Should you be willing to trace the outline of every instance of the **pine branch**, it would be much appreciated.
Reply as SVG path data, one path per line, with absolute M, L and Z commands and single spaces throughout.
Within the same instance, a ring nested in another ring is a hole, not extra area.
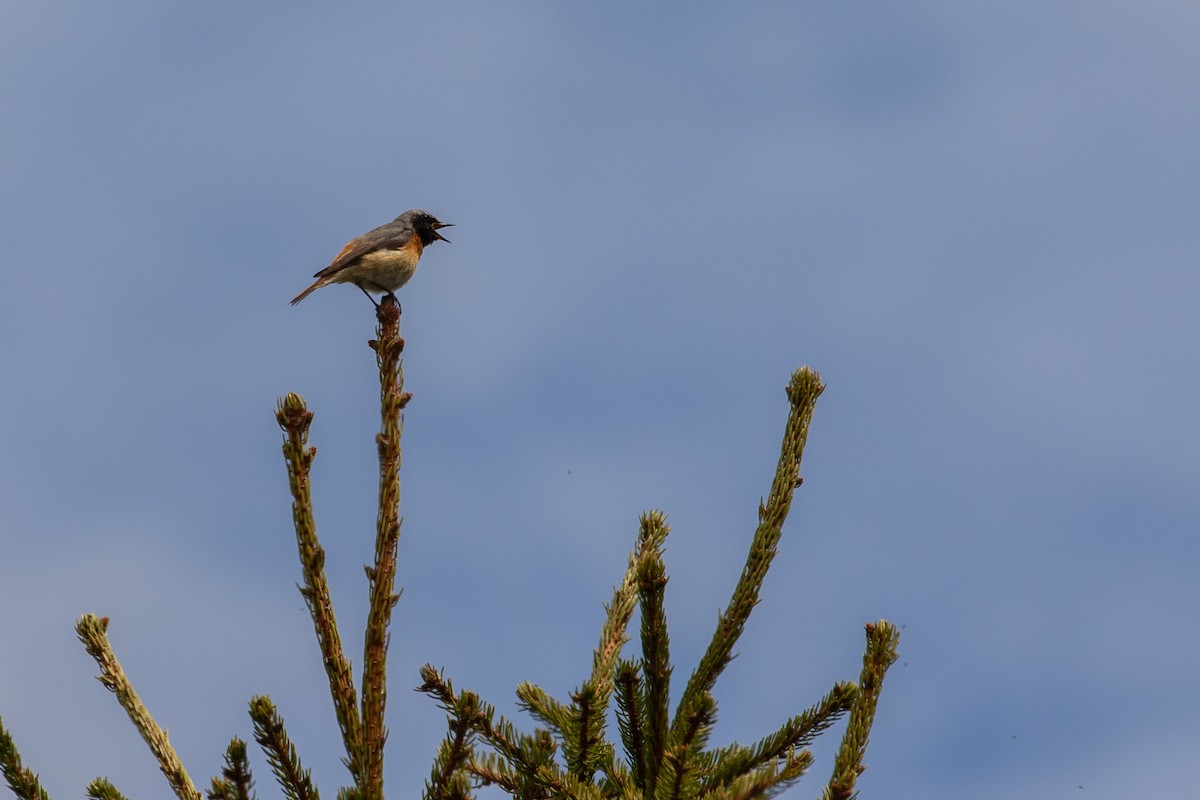
M 38 776 L 31 770 L 24 767 L 14 741 L 0 718 L 0 770 L 3 774 L 7 784 L 19 800 L 50 800 L 48 793 L 41 786 Z
M 857 687 L 852 683 L 840 682 L 814 706 L 786 721 L 778 730 L 750 746 L 734 745 L 706 752 L 703 757 L 703 764 L 708 770 L 702 791 L 708 791 L 732 782 L 754 771 L 769 766 L 774 767 L 780 760 L 789 758 L 796 748 L 807 745 L 827 729 L 851 707 L 857 695 Z
M 157 759 L 160 768 L 177 796 L 182 800 L 202 800 L 202 795 L 197 790 L 168 740 L 167 734 L 152 718 L 125 675 L 106 637 L 108 619 L 89 614 L 84 616 L 77 622 L 76 632 L 88 653 L 94 658 L 101 670 L 98 680 L 114 694 Z
M 317 451 L 308 445 L 308 432 L 313 416 L 300 395 L 290 392 L 277 404 L 276 419 L 286 435 L 283 448 L 293 502 L 292 511 L 304 583 L 300 591 L 309 609 L 328 678 L 337 721 L 341 731 L 347 756 L 344 762 L 358 785 L 361 781 L 364 769 L 362 759 L 362 732 L 356 691 L 349 662 L 345 655 L 335 617 L 328 583 L 324 571 L 325 553 L 317 538 L 311 494 L 310 468 Z
M 399 334 L 400 310 L 393 296 L 386 296 L 377 308 L 377 339 L 369 342 L 376 355 L 380 379 L 381 415 L 381 432 L 376 436 L 380 468 L 379 505 L 374 566 L 366 570 L 370 585 L 370 606 L 365 636 L 362 704 L 364 777 L 360 784 L 364 792 L 364 800 L 383 800 L 383 756 L 387 733 L 384 721 L 386 702 L 386 663 L 391 613 L 399 598 L 394 591 L 398 545 L 401 523 L 399 516 L 402 410 L 412 396 L 403 392 L 403 374 L 400 356 L 405 343 Z
M 654 794 L 660 765 L 668 744 L 670 664 L 669 640 L 664 603 L 667 578 L 662 556 L 662 546 L 669 529 L 661 512 L 650 512 L 641 518 L 640 540 L 644 543 L 644 555 L 639 566 L 637 577 L 641 615 L 642 673 L 645 677 L 644 696 L 639 704 L 645 715 L 645 753 L 639 756 L 645 766 L 643 787 L 648 794 Z
M 115 786 L 105 778 L 97 778 L 90 783 L 86 788 L 85 792 L 86 796 L 95 800 L 127 800 L 123 794 L 117 790 Z
M 718 677 L 732 659 L 732 651 L 758 598 L 761 587 L 777 549 L 794 491 L 801 483 L 799 470 L 815 404 L 824 387 L 815 371 L 803 366 L 794 372 L 786 389 L 790 407 L 774 479 L 766 503 L 760 502 L 759 521 L 742 574 L 707 650 L 689 680 L 678 707 L 672 726 L 672 738 L 678 741 L 683 726 L 702 696 L 711 690 Z
M 207 794 L 208 800 L 255 800 L 252 776 L 248 761 L 246 743 L 237 737 L 231 740 L 224 757 L 225 765 L 222 770 L 222 778 L 212 778 L 210 790 Z
M 822 800 L 850 800 L 858 795 L 855 790 L 856 779 L 866 769 L 863 760 L 885 673 L 898 657 L 899 631 L 895 626 L 884 620 L 865 625 L 867 642 L 857 696 L 850 712 L 849 721 L 836 757 L 832 775 Z
M 263 749 L 285 797 L 289 800 L 319 800 L 319 792 L 312 783 L 310 771 L 304 769 L 294 746 L 286 732 L 283 721 L 271 700 L 264 695 L 251 698 L 249 709 L 255 732 L 255 740 Z

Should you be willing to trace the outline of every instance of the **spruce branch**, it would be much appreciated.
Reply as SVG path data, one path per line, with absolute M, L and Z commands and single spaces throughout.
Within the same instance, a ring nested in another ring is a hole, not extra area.
M 634 785 L 639 791 L 647 789 L 646 775 L 648 770 L 645 737 L 645 714 L 643 709 L 642 688 L 637 666 L 632 661 L 622 660 L 618 666 L 615 680 L 616 686 L 615 698 L 618 727 L 621 737 L 630 777 Z
M 898 657 L 899 630 L 885 619 L 865 625 L 867 643 L 857 695 L 850 711 L 849 720 L 838 752 L 830 781 L 822 796 L 824 800 L 849 800 L 857 796 L 855 785 L 858 777 L 866 769 L 863 760 L 885 674 Z
M 839 719 L 852 705 L 857 695 L 857 685 L 847 682 L 839 682 L 817 704 L 803 712 L 788 719 L 778 730 L 749 746 L 735 744 L 706 752 L 702 760 L 708 772 L 704 781 L 704 792 L 728 784 L 752 772 L 790 758 L 796 749 L 807 745 Z
M 529 737 L 517 733 L 514 727 L 502 717 L 496 722 L 494 709 L 490 704 L 477 700 L 471 701 L 478 706 L 471 723 L 478 734 L 489 742 L 499 753 L 512 762 L 533 769 L 533 765 L 525 763 L 523 752 L 527 747 Z M 422 684 L 417 690 L 435 699 L 441 707 L 451 713 L 462 703 L 462 696 L 475 694 L 466 691 L 460 695 L 455 693 L 452 682 L 429 663 L 421 667 Z
M 425 785 L 423 796 L 424 800 L 467 800 L 470 796 L 470 787 L 465 772 L 466 765 L 472 757 L 472 715 L 469 711 L 465 713 L 456 708 L 452 714 L 450 722 L 450 731 L 439 747 L 430 776 Z
M 95 800 L 127 800 L 123 794 L 117 790 L 115 786 L 105 778 L 97 778 L 88 785 L 85 790 L 86 796 Z
M 553 760 L 558 747 L 549 732 L 539 729 L 531 736 L 519 732 L 511 722 L 496 713 L 494 707 L 468 692 L 456 694 L 450 681 L 431 665 L 427 664 L 421 668 L 423 683 L 417 690 L 432 697 L 445 709 L 455 708 L 464 696 L 471 695 L 475 710 L 472 725 L 479 737 L 510 765 L 512 772 L 518 776 L 523 788 L 519 797 L 541 796 L 537 791 L 529 795 L 530 787 L 544 785 L 543 779 L 539 777 L 542 767 L 558 770 Z M 474 769 L 477 764 L 482 764 L 491 769 L 496 765 L 482 756 L 474 756 L 466 768 L 482 780 L 491 780 Z
M 508 721 L 502 717 L 492 723 L 494 711 L 485 706 L 487 712 L 484 716 L 489 724 L 487 730 L 480 735 L 515 767 L 522 786 L 522 797 L 537 798 L 546 797 L 554 793 L 553 787 L 561 785 L 569 779 L 554 759 L 558 747 L 550 732 L 544 729 L 536 729 L 532 736 L 522 734 Z
M 519 684 L 516 693 L 522 708 L 557 732 L 562 742 L 568 771 L 577 778 L 589 780 L 596 770 L 604 770 L 606 774 L 613 772 L 613 750 L 605 738 L 608 705 L 614 688 L 614 676 L 622 649 L 629 639 L 627 631 L 637 603 L 639 586 L 647 561 L 661 560 L 661 545 L 669 530 L 660 511 L 645 515 L 637 545 L 629 557 L 627 569 L 621 583 L 614 588 L 612 600 L 605 606 L 605 619 L 597 648 L 593 651 L 593 667 L 589 680 L 572 693 L 570 706 L 557 701 L 537 685 L 526 682 Z
M 728 784 L 720 786 L 699 796 L 698 800 L 753 800 L 757 798 L 772 797 L 787 788 L 801 778 L 812 765 L 813 757 L 808 750 L 787 754 L 781 763 L 769 763 L 737 778 Z
M 106 632 L 109 619 L 87 613 L 77 622 L 76 629 L 78 637 L 100 668 L 99 681 L 114 694 L 149 747 L 156 758 L 162 771 L 175 794 L 182 800 L 202 800 L 202 795 L 195 787 L 170 743 L 166 732 L 155 722 L 128 680 L 107 639 Z
M 817 373 L 806 366 L 794 371 L 786 391 L 790 406 L 776 471 L 767 500 L 759 505 L 759 522 L 740 578 L 728 606 L 719 618 L 718 625 L 707 650 L 690 678 L 682 696 L 672 726 L 672 738 L 678 742 L 683 727 L 703 694 L 709 691 L 732 658 L 733 649 L 744 628 L 745 623 L 757 602 L 761 587 L 777 549 L 794 491 L 801 483 L 799 470 L 815 404 L 824 388 Z
M 716 720 L 716 703 L 711 694 L 705 693 L 699 699 L 686 719 L 679 736 L 664 753 L 663 761 L 659 768 L 659 776 L 653 796 L 661 800 L 685 800 L 697 795 L 702 772 L 702 754 Z
M 662 545 L 669 530 L 662 512 L 652 512 L 641 517 L 639 540 L 644 543 L 644 554 L 639 565 L 637 577 L 641 617 L 641 644 L 642 648 L 641 671 L 644 676 L 644 696 L 639 704 L 644 714 L 646 752 L 639 756 L 645 765 L 643 789 L 651 796 L 655 791 L 659 768 L 668 745 L 669 703 L 669 687 L 672 670 L 669 652 L 669 639 L 664 605 L 665 591 L 668 581 L 663 560 Z
M 533 776 L 545 765 L 553 765 L 555 755 L 558 751 L 557 743 L 546 729 L 536 729 L 533 735 L 523 734 L 508 720 L 501 715 L 497 719 L 493 708 L 481 702 L 481 713 L 479 720 L 481 727 L 477 728 L 481 737 L 525 774 Z
M 531 769 L 514 765 L 513 761 L 497 753 L 480 753 L 466 767 L 481 785 L 495 785 L 518 800 L 544 800 L 548 798 L 579 798 L 583 800 L 603 800 L 599 788 L 590 782 L 582 781 L 563 771 L 551 761 L 546 761 Z
M 605 607 L 605 621 L 600 630 L 600 641 L 592 655 L 592 675 L 587 682 L 595 688 L 596 697 L 601 705 L 607 706 L 612 689 L 613 673 L 625 644 L 629 642 L 629 623 L 637 606 L 637 578 L 642 562 L 667 534 L 659 514 L 659 527 L 640 537 L 635 551 L 629 554 L 629 564 L 619 585 L 613 588 L 612 599 Z
M 436 699 L 448 716 L 449 731 L 439 748 L 429 779 L 426 783 L 423 796 L 424 800 L 455 800 L 469 797 L 469 785 L 466 775 L 468 766 L 475 757 L 474 748 L 475 731 L 480 725 L 480 717 L 484 712 L 480 707 L 479 697 L 470 691 L 455 695 L 451 684 L 428 664 L 421 670 L 427 681 L 417 690 L 425 692 Z
M 707 749 L 718 710 L 710 689 L 733 656 L 733 648 L 759 598 L 759 592 L 776 551 L 795 489 L 801 484 L 799 469 L 815 403 L 824 388 L 816 373 L 804 367 L 793 374 L 787 389 L 790 408 L 771 491 L 759 507 L 759 524 L 736 588 L 705 654 L 689 680 L 673 719 L 669 719 L 670 650 L 664 603 L 667 578 L 661 550 L 669 529 L 660 511 L 643 515 L 637 543 L 622 583 L 613 590 L 589 680 L 571 694 L 571 705 L 560 703 L 534 684 L 520 683 L 517 693 L 521 707 L 550 729 L 538 729 L 533 736 L 523 735 L 481 701 L 475 727 L 480 742 L 492 750 L 473 755 L 464 768 L 483 785 L 495 785 L 518 800 L 565 798 L 616 800 L 749 800 L 772 797 L 799 779 L 811 767 L 813 756 L 804 747 L 849 711 L 850 720 L 834 778 L 861 773 L 861 758 L 883 673 L 895 657 L 894 628 L 882 621 L 868 627 L 868 648 L 860 686 L 849 682 L 838 682 L 819 702 L 753 744 Z M 641 660 L 622 658 L 635 595 L 641 611 Z M 603 736 L 608 701 L 615 697 L 617 722 L 628 766 L 616 760 L 614 745 Z M 424 690 L 448 704 L 455 701 L 454 691 L 435 669 L 426 665 Z M 553 756 L 561 745 L 566 769 Z
M 540 767 L 536 776 L 537 782 L 548 790 L 551 797 L 560 797 L 569 800 L 602 800 L 599 788 L 594 784 L 564 772 L 551 765 L 547 764 Z
M 380 467 L 379 502 L 374 566 L 366 569 L 369 582 L 370 602 L 364 644 L 362 715 L 364 776 L 359 784 L 364 793 L 364 800 L 383 800 L 383 756 L 387 733 L 384 721 L 386 702 L 386 664 L 391 613 L 399 598 L 394 592 L 398 544 L 401 524 L 399 517 L 402 411 L 411 396 L 403 392 L 403 372 L 400 357 L 405 343 L 399 334 L 400 309 L 393 295 L 388 295 L 377 307 L 377 338 L 369 343 L 375 352 L 379 371 L 381 407 L 381 431 L 376 437 Z
M 572 709 L 554 698 L 538 686 L 529 682 L 521 682 L 517 687 L 515 693 L 518 699 L 518 707 L 526 711 L 564 737 L 568 737 L 572 729 Z
M 19 800 L 50 800 L 48 793 L 41 786 L 37 774 L 24 766 L 14 741 L 0 718 L 0 770 L 3 774 L 7 784 Z
M 593 685 L 589 682 L 572 695 L 572 724 L 568 736 L 564 737 L 564 753 L 569 773 L 575 778 L 590 782 L 597 767 L 597 752 L 603 740 L 605 710 Z
M 634 785 L 628 767 L 617 757 L 614 745 L 606 740 L 600 743 L 597 749 L 597 769 L 601 770 L 602 776 L 599 784 L 601 793 L 606 797 L 612 797 L 621 796 L 632 793 L 640 793 L 639 789 Z
M 303 767 L 295 748 L 286 732 L 283 721 L 269 697 L 257 696 L 250 699 L 249 710 L 255 733 L 255 740 L 263 749 L 270 765 L 287 800 L 319 800 L 318 789 L 312 784 L 310 771 Z
M 283 450 L 293 500 L 292 511 L 304 584 L 299 590 L 311 614 L 318 643 L 328 678 L 337 721 L 341 731 L 347 756 L 344 762 L 358 785 L 363 774 L 362 749 L 362 732 L 356 691 L 350 665 L 342 645 L 334 613 L 330 591 L 324 570 L 325 553 L 317 537 L 311 494 L 310 470 L 317 451 L 315 447 L 308 446 L 308 432 L 313 416 L 301 395 L 290 393 L 279 401 L 275 416 L 285 435 Z
M 549 798 L 586 798 L 590 800 L 601 800 L 595 786 L 581 782 L 560 770 L 548 761 L 532 769 L 513 766 L 513 762 L 496 753 L 484 753 L 476 756 L 468 766 L 468 770 L 474 775 L 481 785 L 495 785 L 518 800 L 545 800 Z
M 599 643 L 593 654 L 593 668 L 589 680 L 572 694 L 569 726 L 561 731 L 568 768 L 571 774 L 582 780 L 591 780 L 596 770 L 603 769 L 607 775 L 613 771 L 613 750 L 605 738 L 608 707 L 614 688 L 614 678 L 623 648 L 629 640 L 628 629 L 638 601 L 640 584 L 648 562 L 661 561 L 661 547 L 669 529 L 661 512 L 652 512 L 643 516 L 637 544 L 629 556 L 627 569 L 620 584 L 614 587 L 612 600 L 605 606 L 605 621 L 602 627 Z
M 536 797 L 540 794 L 526 792 L 524 783 L 520 775 L 508 766 L 508 762 L 495 753 L 483 753 L 474 755 L 467 765 L 467 769 L 483 785 L 494 785 L 499 787 L 508 794 L 516 798 Z
M 421 667 L 420 672 L 423 682 L 415 691 L 426 694 L 432 698 L 444 709 L 448 711 L 454 707 L 458 699 L 451 681 L 444 677 L 443 673 L 430 664 L 426 663 Z
M 237 737 L 233 737 L 227 749 L 224 758 L 225 765 L 220 778 L 211 778 L 211 787 L 207 795 L 208 800 L 255 800 L 255 794 L 253 790 L 253 781 L 248 761 L 246 743 Z

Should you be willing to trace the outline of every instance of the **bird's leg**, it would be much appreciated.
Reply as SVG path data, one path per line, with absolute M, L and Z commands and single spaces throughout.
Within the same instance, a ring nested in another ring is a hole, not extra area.
M 389 297 L 395 305 L 397 309 L 397 314 L 402 313 L 401 307 L 395 294 L 391 290 L 384 295 L 383 300 L 386 301 Z
M 374 299 L 367 290 L 367 289 L 360 284 L 356 284 L 364 294 L 372 303 L 377 310 L 380 304 L 374 300 Z

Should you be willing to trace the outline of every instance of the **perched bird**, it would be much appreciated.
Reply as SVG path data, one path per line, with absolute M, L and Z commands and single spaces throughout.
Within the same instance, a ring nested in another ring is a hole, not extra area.
M 437 231 L 453 224 L 441 222 L 427 211 L 412 209 L 402 214 L 393 221 L 357 237 L 349 242 L 328 266 L 314 275 L 315 282 L 290 301 L 293 306 L 317 289 L 333 283 L 354 283 L 375 303 L 369 292 L 391 294 L 408 282 L 413 275 L 424 248 L 436 240 L 450 242 Z

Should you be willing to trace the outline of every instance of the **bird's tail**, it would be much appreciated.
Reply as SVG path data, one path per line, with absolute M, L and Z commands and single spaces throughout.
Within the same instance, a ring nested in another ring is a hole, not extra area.
M 314 291 L 324 285 L 326 284 L 321 280 L 317 280 L 294 298 L 290 301 L 290 305 L 296 305 Z

